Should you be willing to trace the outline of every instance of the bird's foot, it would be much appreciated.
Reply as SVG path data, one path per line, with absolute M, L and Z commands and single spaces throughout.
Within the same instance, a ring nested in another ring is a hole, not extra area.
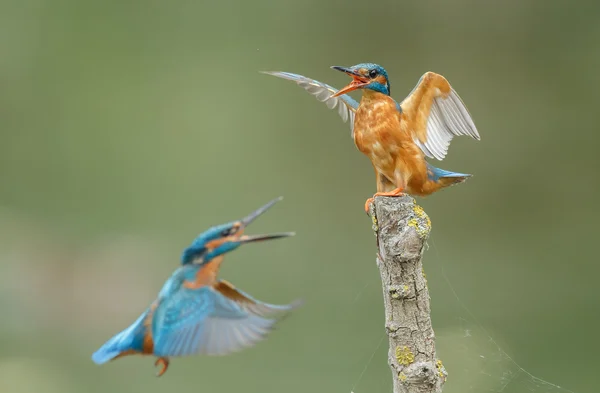
M 364 208 L 366 213 L 369 214 L 371 204 L 373 203 L 374 199 L 375 198 L 371 197 L 366 200 Z
M 388 192 L 377 192 L 372 196 L 374 197 L 379 196 L 398 197 L 404 195 L 404 188 L 400 187 Z
M 155 366 L 158 366 L 160 364 L 162 365 L 162 369 L 155 375 L 158 377 L 162 376 L 166 371 L 169 365 L 169 359 L 165 357 L 161 357 L 157 359 L 155 363 Z
M 400 187 L 388 192 L 377 192 L 372 196 L 374 197 L 369 198 L 366 200 L 364 208 L 365 208 L 365 212 L 368 214 L 370 210 L 370 206 L 373 202 L 375 197 L 377 196 L 398 197 L 404 195 L 403 191 L 404 189 Z

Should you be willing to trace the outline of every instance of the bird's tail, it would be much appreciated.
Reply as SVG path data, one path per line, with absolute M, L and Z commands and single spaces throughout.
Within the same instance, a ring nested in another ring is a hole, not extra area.
M 437 185 L 437 188 L 442 188 L 461 183 L 473 175 L 468 174 L 453 172 L 445 170 L 435 167 L 427 162 L 428 176 L 429 180 L 430 180 Z
M 146 311 L 129 327 L 111 338 L 95 352 L 92 354 L 92 360 L 97 364 L 103 364 L 117 357 L 122 354 L 129 352 L 141 352 L 143 349 L 143 342 L 146 329 L 144 325 L 144 321 L 147 315 L 148 311 Z

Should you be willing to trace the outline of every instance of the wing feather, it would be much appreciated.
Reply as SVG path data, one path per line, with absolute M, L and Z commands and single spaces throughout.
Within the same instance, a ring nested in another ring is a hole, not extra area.
M 254 345 L 265 338 L 277 322 L 278 318 L 267 318 L 266 315 L 276 311 L 290 310 L 292 306 L 278 306 L 260 302 L 227 284 L 223 284 L 226 294 L 235 294 L 232 299 L 218 290 L 211 287 L 192 289 L 182 287 L 170 296 L 163 299 L 154 312 L 153 321 L 154 353 L 158 356 L 187 356 L 196 354 L 223 355 L 238 351 Z
M 358 107 L 359 103 L 347 94 L 332 98 L 331 96 L 339 91 L 338 90 L 329 85 L 301 75 L 285 72 L 265 71 L 262 73 L 293 81 L 313 95 L 320 101 L 325 103 L 329 109 L 338 108 L 338 113 L 344 122 L 350 121 L 351 134 L 353 133 L 355 113 Z
M 278 320 L 265 318 L 249 313 L 244 310 L 237 304 L 215 291 L 215 312 L 205 321 L 201 335 L 198 341 L 198 347 L 195 352 L 199 354 L 214 355 L 224 355 L 250 347 L 263 340 L 272 329 Z M 238 318 L 233 316 L 238 314 Z
M 480 136 L 468 111 L 460 97 L 443 76 L 430 72 L 422 76 L 416 86 L 401 104 L 402 110 L 414 119 L 418 128 L 421 123 L 425 125 L 425 134 L 419 129 L 413 130 L 413 140 L 421 149 L 426 156 L 440 160 L 445 159 L 450 143 L 455 136 L 470 136 L 479 141 Z M 418 118 L 425 116 L 424 120 Z
M 268 316 L 275 313 L 290 311 L 303 303 L 299 300 L 287 305 L 278 305 L 262 302 L 254 298 L 250 295 L 237 288 L 227 281 L 223 280 L 220 280 L 215 284 L 214 289 L 229 299 L 235 302 L 247 311 L 260 316 Z

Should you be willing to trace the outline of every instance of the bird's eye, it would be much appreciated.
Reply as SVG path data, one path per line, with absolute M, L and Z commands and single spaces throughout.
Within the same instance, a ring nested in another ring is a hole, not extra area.
M 375 78 L 378 74 L 378 71 L 374 69 L 369 71 L 369 75 L 371 78 Z
M 237 233 L 239 229 L 239 226 L 236 225 L 229 228 L 223 230 L 220 235 L 222 236 L 220 237 L 226 237 L 231 236 Z

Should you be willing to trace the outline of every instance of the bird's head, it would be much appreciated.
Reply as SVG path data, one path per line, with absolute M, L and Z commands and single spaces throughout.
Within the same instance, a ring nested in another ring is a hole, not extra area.
M 382 66 L 371 63 L 362 63 L 346 68 L 347 67 L 332 66 L 331 68 L 341 71 L 349 75 L 353 79 L 352 82 L 333 95 L 332 97 L 336 97 L 357 89 L 369 89 L 383 94 L 390 95 L 390 86 L 386 70 Z
M 208 262 L 214 258 L 234 250 L 243 244 L 248 243 L 276 239 L 295 235 L 291 232 L 260 235 L 243 235 L 246 227 L 276 203 L 282 199 L 281 197 L 271 201 L 248 215 L 243 219 L 212 227 L 198 236 L 189 247 L 185 249 L 181 257 L 181 261 L 182 265 L 196 263 L 202 264 Z

